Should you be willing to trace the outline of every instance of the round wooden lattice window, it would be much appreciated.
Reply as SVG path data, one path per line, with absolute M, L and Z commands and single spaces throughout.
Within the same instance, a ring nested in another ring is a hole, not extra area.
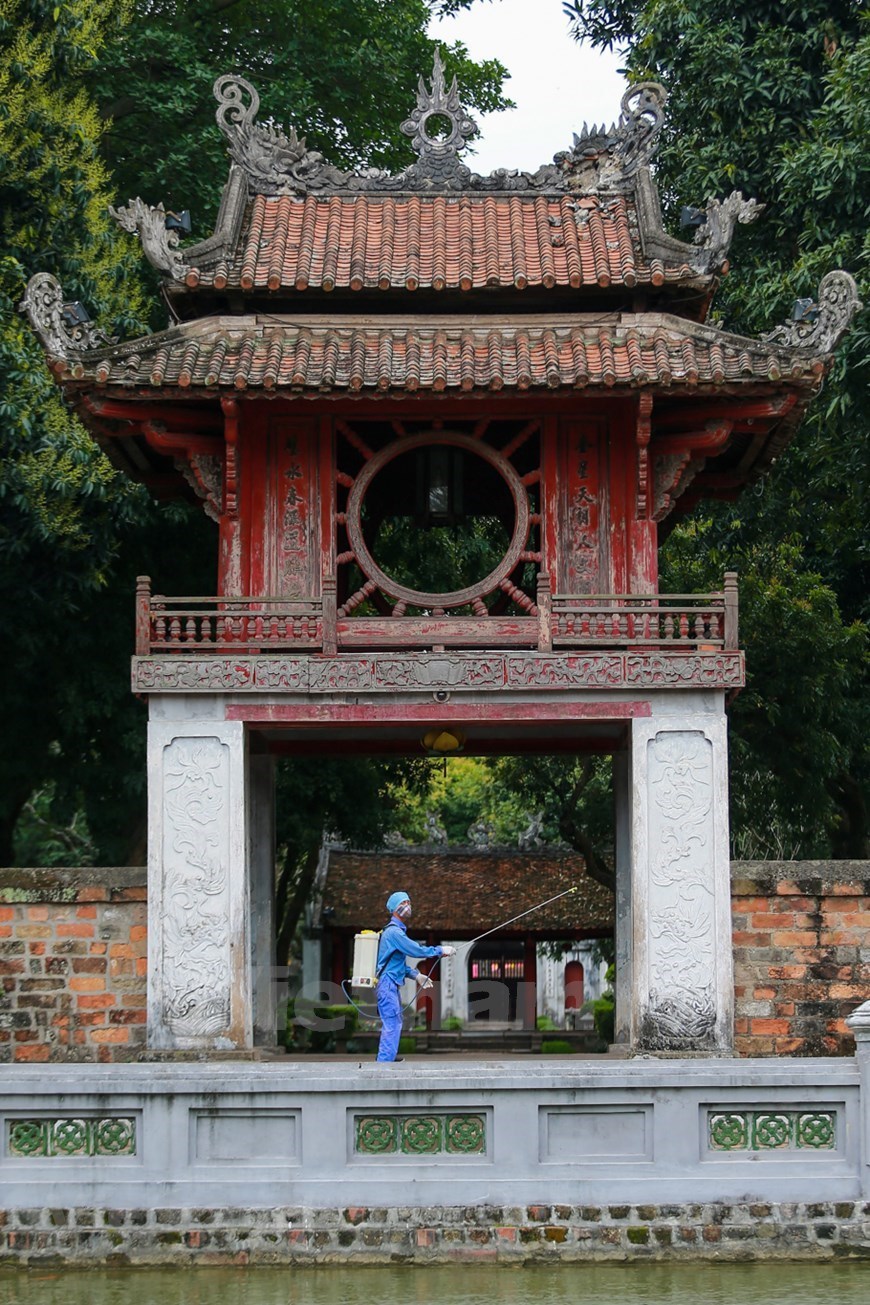
M 371 458 L 355 480 L 348 497 L 346 512 L 346 526 L 349 542 L 361 571 L 388 597 L 422 608 L 453 608 L 463 606 L 494 592 L 514 571 L 527 544 L 530 525 L 530 508 L 526 489 L 513 466 L 500 452 L 463 433 L 437 430 L 410 436 L 387 445 Z M 440 593 L 415 590 L 394 580 L 379 566 L 365 542 L 361 517 L 365 495 L 377 475 L 391 462 L 409 451 L 441 445 L 459 449 L 488 463 L 501 477 L 509 490 L 515 509 L 514 525 L 507 550 L 498 565 L 484 578 L 462 589 Z

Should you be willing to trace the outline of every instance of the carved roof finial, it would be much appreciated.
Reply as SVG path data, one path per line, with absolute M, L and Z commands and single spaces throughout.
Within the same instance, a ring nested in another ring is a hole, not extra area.
M 50 273 L 37 273 L 29 280 L 19 308 L 27 317 L 49 355 L 64 361 L 88 351 L 116 343 L 115 339 L 106 336 L 83 312 L 78 304 L 65 303 L 62 287 Z
M 428 174 L 433 181 L 443 184 L 451 179 L 466 179 L 470 171 L 458 162 L 457 156 L 477 129 L 477 125 L 462 106 L 455 76 L 448 89 L 446 85 L 440 50 L 435 48 L 431 88 L 427 88 L 424 78 L 420 77 L 418 84 L 417 107 L 401 125 L 402 132 L 410 137 L 420 160 L 411 170 L 418 181 Z M 449 124 L 449 130 L 443 133 L 438 132 L 439 122 Z
M 754 222 L 766 206 L 752 198 L 746 200 L 741 191 L 734 191 L 722 201 L 715 197 L 708 197 L 705 213 L 705 220 L 695 233 L 694 242 L 699 248 L 692 261 L 694 266 L 702 273 L 717 272 L 724 266 L 736 224 L 748 224 Z
M 817 302 L 797 320 L 790 320 L 761 336 L 761 340 L 791 348 L 800 348 L 818 354 L 829 354 L 833 352 L 854 317 L 864 307 L 858 296 L 857 286 L 852 276 L 842 269 L 827 273 L 820 283 Z
M 149 206 L 140 197 L 128 201 L 127 205 L 116 208 L 109 205 L 109 213 L 122 229 L 139 237 L 147 260 L 159 272 L 176 280 L 183 280 L 189 268 L 179 247 L 179 230 L 167 226 L 167 218 L 174 215 L 167 214 L 163 204 Z
M 666 89 L 657 82 L 643 82 L 628 88 L 621 101 L 621 113 L 619 121 L 607 128 L 606 124 L 588 126 L 585 122 L 579 134 L 574 133 L 572 150 L 557 154 L 554 161 L 568 189 L 603 188 L 620 188 L 629 183 L 640 168 L 649 164 L 656 148 L 658 136 L 665 121 L 664 108 L 667 97 Z
M 321 154 L 307 149 L 305 138 L 298 136 L 294 127 L 286 133 L 278 127 L 255 122 L 261 101 L 255 87 L 242 76 L 227 74 L 217 78 L 213 90 L 218 103 L 216 118 L 219 127 L 228 141 L 231 158 L 244 169 L 254 193 L 273 194 L 302 194 L 331 185 L 340 185 L 346 181 L 345 174 L 325 163 Z

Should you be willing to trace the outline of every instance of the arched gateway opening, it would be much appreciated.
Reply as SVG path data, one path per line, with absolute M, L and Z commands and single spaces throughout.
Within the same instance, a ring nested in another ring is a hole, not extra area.
M 659 594 L 657 545 L 678 515 L 702 498 L 730 497 L 764 470 L 794 431 L 859 300 L 851 277 L 832 272 L 820 286 L 820 307 L 760 341 L 734 336 L 705 321 L 735 223 L 757 212 L 738 195 L 711 201 L 696 244 L 666 233 L 649 165 L 663 120 L 664 90 L 649 82 L 627 91 L 616 128 L 589 134 L 537 173 L 474 174 L 458 157 L 473 126 L 438 61 L 406 125 L 418 159 L 400 174 L 341 171 L 280 130 L 257 125 L 258 94 L 242 77 L 217 79 L 218 121 L 234 158 L 214 235 L 182 249 L 162 210 L 134 201 L 116 214 L 161 274 L 174 325 L 166 332 L 119 344 L 104 338 L 47 274 L 32 278 L 23 303 L 67 396 L 117 464 L 156 493 L 197 498 L 219 527 L 214 596 L 168 595 L 169 576 L 138 581 L 133 690 L 149 701 L 149 1045 L 155 1050 L 245 1050 L 273 1035 L 275 992 L 259 961 L 273 948 L 274 756 L 299 764 L 322 752 L 418 753 L 422 737 L 452 738 L 483 754 L 612 753 L 614 766 L 618 1036 L 638 1051 L 726 1051 L 733 1045 L 725 702 L 745 681 L 738 641 L 736 576 L 708 594 Z M 423 129 L 436 111 L 446 120 L 444 134 Z

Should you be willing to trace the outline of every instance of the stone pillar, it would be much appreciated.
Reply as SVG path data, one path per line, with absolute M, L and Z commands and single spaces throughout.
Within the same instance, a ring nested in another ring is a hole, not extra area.
M 148 739 L 149 846 L 148 863 L 148 1045 L 153 1050 L 226 1050 L 251 1048 L 253 1039 L 251 958 L 249 924 L 250 900 L 246 741 L 243 723 L 223 721 L 219 703 L 206 699 L 189 700 L 179 696 L 168 701 L 152 697 Z
M 277 999 L 279 987 L 275 951 L 275 821 L 274 758 L 266 754 L 252 754 L 249 758 L 249 811 L 251 927 L 252 964 L 253 1041 L 256 1045 L 275 1046 L 279 1015 Z M 286 979 L 280 985 L 285 1007 L 287 987 Z M 284 1010 L 280 1014 L 283 1027 Z
M 847 1027 L 851 1030 L 856 1042 L 856 1054 L 860 1080 L 860 1131 L 861 1135 L 860 1152 L 860 1177 L 862 1194 L 866 1200 L 870 1195 L 870 1000 L 857 1007 L 846 1019 Z
M 631 826 L 630 759 L 627 751 L 614 753 L 612 761 L 615 818 L 615 867 L 616 881 L 615 904 L 615 1022 L 614 1041 L 618 1044 L 628 1044 L 631 1038 L 632 964 L 632 923 Z
M 524 942 L 524 977 L 519 990 L 519 998 L 517 1016 L 522 1018 L 522 1026 L 525 1031 L 536 1031 L 537 1025 L 536 1019 L 537 1001 L 537 951 L 535 943 L 530 935 L 526 935 Z
M 653 705 L 653 716 L 632 721 L 630 830 L 631 860 L 631 976 L 630 1043 L 633 1050 L 651 1052 L 703 1051 L 729 1055 L 733 1045 L 733 995 L 728 824 L 727 738 L 722 695 L 663 695 Z

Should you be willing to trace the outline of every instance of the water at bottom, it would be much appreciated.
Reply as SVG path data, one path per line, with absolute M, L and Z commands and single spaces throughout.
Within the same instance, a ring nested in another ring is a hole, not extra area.
M 530 1266 L 489 1265 L 283 1268 L 188 1268 L 94 1271 L 34 1268 L 28 1271 L 0 1271 L 0 1300 L 5 1305 L 392 1305 L 638 1305 L 866 1305 L 870 1298 L 870 1261 L 861 1262 L 732 1264 L 728 1263 Z

